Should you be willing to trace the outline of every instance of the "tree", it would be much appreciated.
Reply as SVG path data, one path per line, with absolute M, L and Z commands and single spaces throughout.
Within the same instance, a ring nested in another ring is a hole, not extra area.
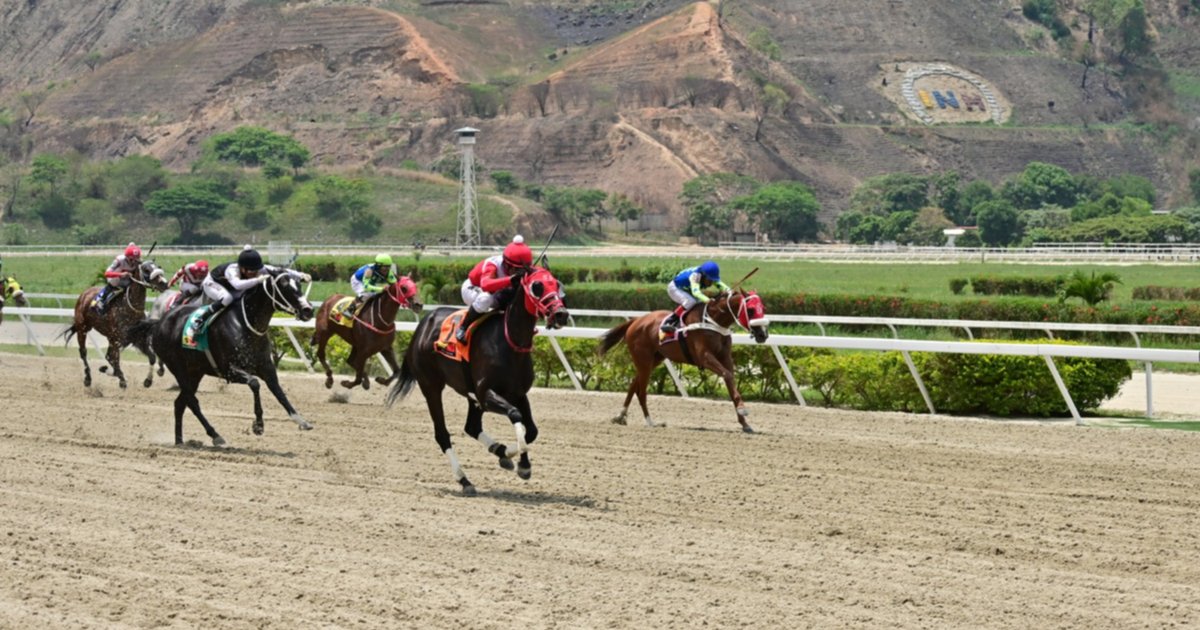
M 542 117 L 547 116 L 547 103 L 551 86 L 549 80 L 534 84 L 528 87 L 528 91 L 536 104 L 539 112 Z
M 958 213 L 949 217 L 959 226 L 971 226 L 976 224 L 976 209 L 980 204 L 995 199 L 995 193 L 990 183 L 982 180 L 974 180 L 963 188 L 958 207 Z
M 1152 208 L 1148 202 L 1138 197 L 1119 197 L 1112 193 L 1106 193 L 1100 199 L 1079 204 L 1070 210 L 1071 222 L 1080 222 L 1100 217 L 1117 215 L 1142 216 L 1147 216 L 1151 214 Z
M 306 164 L 310 158 L 310 151 L 291 136 L 274 133 L 262 127 L 243 126 L 236 129 L 232 132 L 214 135 L 206 143 L 205 151 L 207 155 L 222 161 L 232 162 L 250 167 L 263 166 L 273 161 L 284 163 L 297 170 Z
M 1200 168 L 1194 168 L 1188 172 L 1189 186 L 1193 202 L 1200 204 Z
M 358 213 L 367 209 L 370 204 L 371 186 L 368 181 L 361 179 L 348 179 L 335 175 L 331 175 L 320 178 L 315 184 L 313 189 L 317 199 L 316 209 L 319 215 L 326 219 L 338 219 L 348 216 L 354 216 Z
M 515 192 L 520 188 L 520 183 L 514 175 L 508 171 L 494 171 L 490 173 L 490 177 L 493 181 L 496 187 L 497 192 L 504 194 Z
M 732 228 L 735 215 L 729 204 L 732 200 L 754 193 L 763 184 L 750 177 L 732 173 L 716 173 L 697 177 L 685 182 L 679 197 L 688 215 L 686 231 L 688 235 L 703 239 L 718 240 Z
M 1142 199 L 1152 205 L 1155 203 L 1157 194 L 1154 186 L 1146 177 L 1130 174 L 1125 174 L 1106 179 L 1100 183 L 1099 190 L 1103 193 L 1111 193 L 1118 197 L 1133 197 Z
M 856 188 L 851 197 L 849 209 L 866 214 L 886 215 L 900 211 L 916 212 L 929 204 L 928 192 L 929 184 L 928 178 L 906 173 L 895 173 L 866 179 Z
M 638 219 L 642 213 L 642 209 L 625 195 L 617 193 L 613 193 L 609 198 L 609 204 L 612 214 L 615 218 L 623 223 L 625 235 L 628 235 L 629 222 Z
M 95 67 L 102 61 L 103 57 L 99 52 L 92 51 L 83 58 L 84 65 L 87 65 L 90 71 L 94 71 Z
M 145 204 L 146 211 L 155 217 L 173 218 L 178 222 L 180 229 L 179 243 L 192 243 L 196 236 L 196 229 L 201 223 L 220 218 L 227 206 L 227 200 L 215 192 L 209 182 L 197 181 L 178 185 L 174 187 L 154 192 Z
M 745 212 L 748 218 L 759 226 L 760 230 L 771 235 L 776 240 L 797 242 L 816 240 L 820 230 L 820 224 L 817 219 L 821 207 L 809 187 L 799 182 L 789 181 L 768 184 L 760 188 L 752 194 L 734 201 L 731 205 Z
M 355 212 L 351 217 L 347 227 L 347 233 L 350 239 L 355 242 L 367 240 L 375 236 L 382 227 L 382 220 L 379 216 L 372 212 L 364 209 Z
M 1069 171 L 1058 166 L 1040 162 L 1030 162 L 1021 174 L 1005 183 L 1001 192 L 1002 196 L 1017 208 L 1024 209 L 1036 209 L 1046 205 L 1056 205 L 1066 208 L 1074 207 L 1078 199 L 1078 184 Z
M 50 154 L 40 154 L 34 158 L 31 167 L 30 179 L 34 182 L 47 184 L 52 195 L 56 192 L 58 182 L 68 173 L 68 164 L 63 158 Z
M 981 240 L 989 246 L 1005 246 L 1016 241 L 1021 237 L 1020 224 L 1016 208 L 1009 202 L 1005 200 L 996 200 L 982 203 L 976 210 L 976 217 Z
M 1062 287 L 1059 297 L 1060 302 L 1073 297 L 1079 298 L 1090 306 L 1094 306 L 1110 297 L 1114 284 L 1121 282 L 1119 276 L 1110 272 L 1104 272 L 1098 276 L 1094 270 L 1088 277 L 1082 270 L 1075 270 Z
M 168 174 L 158 159 L 143 155 L 131 155 L 104 166 L 101 172 L 103 195 L 119 213 L 126 214 L 140 212 L 151 194 L 168 186 Z
M 21 92 L 18 97 L 28 115 L 23 124 L 24 127 L 28 127 L 31 123 L 35 116 L 37 111 L 49 96 L 50 88 L 26 91 Z
M 754 141 L 760 142 L 762 126 L 768 116 L 773 112 L 783 112 L 791 100 L 790 95 L 780 87 L 770 83 L 764 83 L 755 93 L 755 105 L 754 109 L 755 125 Z

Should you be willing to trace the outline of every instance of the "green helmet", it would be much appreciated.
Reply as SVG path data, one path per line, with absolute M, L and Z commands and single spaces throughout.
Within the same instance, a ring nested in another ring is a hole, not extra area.
M 381 253 L 375 257 L 375 263 L 381 265 L 387 265 L 389 266 L 393 264 L 393 260 L 389 254 Z

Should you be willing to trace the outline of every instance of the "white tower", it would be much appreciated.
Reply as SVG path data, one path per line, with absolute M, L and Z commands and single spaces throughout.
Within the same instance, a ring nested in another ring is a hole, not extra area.
M 479 130 L 471 127 L 465 127 L 455 130 L 458 137 L 457 143 L 461 148 L 461 186 L 459 204 L 457 216 L 456 247 L 469 247 L 482 245 L 476 201 L 473 149 L 476 141 L 476 135 Z

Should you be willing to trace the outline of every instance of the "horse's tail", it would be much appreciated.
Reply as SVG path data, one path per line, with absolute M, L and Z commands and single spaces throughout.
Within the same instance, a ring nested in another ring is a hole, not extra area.
M 415 332 L 413 338 L 405 352 L 404 357 L 401 363 L 399 378 L 394 382 L 385 399 L 387 406 L 392 406 L 396 401 L 404 399 L 411 391 L 416 382 L 416 378 L 411 367 L 414 359 L 413 355 L 417 350 L 416 336 Z
M 601 338 L 601 342 L 596 351 L 598 355 L 603 355 L 613 347 L 623 341 L 629 327 L 633 324 L 634 320 L 627 320 L 627 321 L 605 332 Z
M 150 337 L 160 320 L 144 318 L 131 326 L 126 333 L 126 338 L 129 344 L 132 345 L 148 356 L 154 356 L 150 346 Z
M 72 323 L 70 326 L 63 330 L 57 338 L 64 340 L 64 346 L 69 346 L 72 338 L 79 331 L 81 324 L 77 323 Z

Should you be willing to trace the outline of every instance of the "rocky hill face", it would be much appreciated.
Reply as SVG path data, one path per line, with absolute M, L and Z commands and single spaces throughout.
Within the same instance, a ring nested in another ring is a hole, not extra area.
M 14 112 L 27 152 L 76 151 L 89 156 L 154 155 L 184 170 L 210 134 L 250 123 L 293 134 L 312 149 L 317 163 L 396 165 L 409 159 L 427 165 L 452 147 L 452 129 L 468 124 L 483 129 L 476 153 L 487 168 L 510 170 L 523 180 L 621 191 L 646 206 L 645 228 L 675 229 L 684 221 L 677 198 L 682 183 L 699 174 L 732 170 L 765 179 L 797 179 L 813 185 L 831 220 L 860 180 L 880 173 L 958 170 L 969 178 L 1001 179 L 1036 159 L 1099 175 L 1133 172 L 1150 178 L 1168 198 L 1182 189 L 1185 164 L 1163 158 L 1162 141 L 1137 124 L 1135 100 L 1112 68 L 1094 67 L 1082 88 L 1083 65 L 1070 61 L 1021 14 L 1019 3 L 1005 0 L 902 1 L 896 0 L 748 0 L 721 4 L 666 2 L 579 5 L 228 0 L 115 0 L 81 3 L 70 0 L 1 0 L 0 22 L 0 105 Z M 1168 73 L 1196 84 L 1198 19 L 1187 2 L 1154 1 L 1148 4 Z M 483 104 L 468 86 L 491 84 L 499 100 Z M 764 102 L 763 81 L 783 88 L 784 102 Z

